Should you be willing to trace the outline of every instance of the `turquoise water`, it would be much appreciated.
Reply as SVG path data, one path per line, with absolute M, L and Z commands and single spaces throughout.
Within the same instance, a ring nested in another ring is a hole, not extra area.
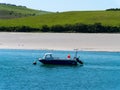
M 43 56 L 45 52 L 50 52 L 55 54 L 55 56 L 59 56 L 62 58 L 66 57 L 68 53 L 72 56 L 74 56 L 74 52 L 72 51 L 60 51 L 34 50 L 0 50 L 0 90 L 120 90 L 120 52 L 96 52 L 80 51 L 78 54 L 83 62 L 84 62 L 84 66 L 77 65 L 79 66 L 69 66 L 49 65 L 44 65 L 38 62 L 37 65 L 32 65 L 33 61 L 37 59 L 38 58 Z

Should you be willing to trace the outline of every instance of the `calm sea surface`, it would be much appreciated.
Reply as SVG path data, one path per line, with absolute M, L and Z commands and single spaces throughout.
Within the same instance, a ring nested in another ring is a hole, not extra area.
M 76 66 L 69 66 L 49 65 L 44 65 L 37 61 L 37 65 L 32 65 L 33 61 L 34 61 L 38 58 L 43 56 L 46 52 L 54 53 L 54 55 L 59 57 L 64 58 L 69 54 L 71 54 L 72 58 L 74 55 L 74 51 L 56 51 L 38 50 L 0 50 L 0 90 L 120 90 L 120 52 L 95 52 L 81 51 L 77 54 L 80 55 L 80 59 L 84 62 L 83 66 L 78 65 Z

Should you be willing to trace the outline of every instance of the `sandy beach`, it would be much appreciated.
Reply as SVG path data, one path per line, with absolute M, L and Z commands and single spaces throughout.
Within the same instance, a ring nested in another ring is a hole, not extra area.
M 88 51 L 120 51 L 120 34 L 97 34 L 79 33 L 11 33 L 4 32 L 0 33 L 0 49 L 34 49 L 38 50 L 42 49 L 59 50 L 73 50 L 77 48 L 77 49 L 85 51 L 87 50 Z

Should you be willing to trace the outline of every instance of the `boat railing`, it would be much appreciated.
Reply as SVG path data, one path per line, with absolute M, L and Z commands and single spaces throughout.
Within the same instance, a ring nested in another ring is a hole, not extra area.
M 57 60 L 61 58 L 57 57 L 53 57 L 53 59 L 57 59 Z

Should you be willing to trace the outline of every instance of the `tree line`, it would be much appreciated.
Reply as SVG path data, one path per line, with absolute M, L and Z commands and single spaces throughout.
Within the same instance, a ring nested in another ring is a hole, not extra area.
M 106 9 L 106 11 L 120 11 L 120 8 L 109 8 L 111 9 Z
M 20 7 L 24 8 L 28 8 L 25 6 L 20 6 L 22 5 L 17 6 L 17 5 L 4 3 L 0 3 L 0 5 L 12 6 Z
M 87 24 L 77 23 L 73 25 L 69 24 L 63 25 L 54 25 L 50 27 L 46 25 L 44 25 L 40 28 L 34 28 L 26 26 L 21 26 L 11 27 L 7 27 L 1 26 L 0 28 L 0 32 L 62 32 L 60 33 L 64 32 L 77 33 L 120 33 L 120 26 L 105 26 L 100 23 L 91 24 Z

